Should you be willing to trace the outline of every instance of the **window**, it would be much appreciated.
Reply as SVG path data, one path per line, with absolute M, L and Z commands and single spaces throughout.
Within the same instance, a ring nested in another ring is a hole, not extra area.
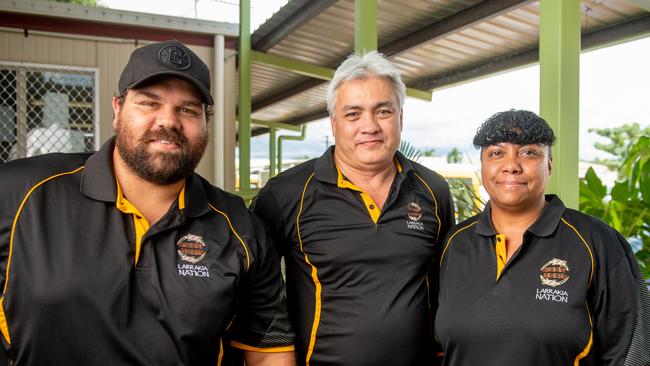
M 92 69 L 61 68 L 46 66 L 0 63 L 0 162 L 52 152 L 82 152 L 95 150 L 98 103 L 96 96 L 97 82 L 97 71 Z

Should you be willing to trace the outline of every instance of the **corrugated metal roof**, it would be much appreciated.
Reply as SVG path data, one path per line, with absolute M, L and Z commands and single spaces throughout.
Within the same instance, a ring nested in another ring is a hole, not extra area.
M 88 21 L 102 22 L 111 24 L 134 25 L 153 28 L 174 29 L 181 31 L 209 34 L 222 34 L 226 36 L 239 36 L 239 30 L 237 24 L 179 17 L 147 13 L 113 9 L 102 7 L 90 7 L 77 4 L 41 0 L 18 0 L 6 1 L 2 0 L 0 4 L 0 11 L 13 12 L 43 16 L 58 17 Z
M 378 42 L 380 51 L 387 49 L 392 62 L 399 68 L 407 85 L 429 89 L 446 85 L 522 63 L 536 62 L 539 33 L 539 1 L 498 0 L 494 1 L 466 0 L 378 0 Z M 339 0 L 294 29 L 265 52 L 312 64 L 334 68 L 354 49 L 354 0 Z M 283 122 L 304 122 L 299 116 L 315 116 L 325 108 L 325 84 L 268 66 L 254 65 L 252 76 L 253 105 L 262 106 L 253 110 L 253 118 Z M 626 37 L 635 32 L 650 32 L 650 13 L 626 0 L 586 0 L 581 2 L 583 37 L 616 28 L 609 37 L 602 32 L 588 41 L 590 46 Z M 301 7 L 305 8 L 306 0 L 292 0 L 253 34 L 253 39 L 261 39 L 284 21 L 301 16 Z M 266 99 L 280 92 L 282 101 Z M 294 95 L 290 92 L 293 85 L 301 92 Z M 418 31 L 426 33 L 430 40 L 420 37 Z M 416 40 L 414 44 L 408 44 L 414 36 Z

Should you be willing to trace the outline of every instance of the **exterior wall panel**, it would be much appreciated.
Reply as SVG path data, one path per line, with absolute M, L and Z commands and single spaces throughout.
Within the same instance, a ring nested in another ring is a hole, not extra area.
M 56 66 L 73 66 L 97 68 L 99 72 L 99 82 L 98 86 L 99 100 L 99 126 L 98 131 L 100 143 L 103 143 L 114 134 L 112 123 L 113 119 L 112 98 L 117 92 L 119 79 L 121 72 L 128 60 L 129 56 L 136 47 L 135 41 L 113 40 L 103 38 L 77 37 L 55 34 L 30 33 L 25 37 L 23 31 L 10 29 L 0 29 L 0 61 L 5 61 Z M 206 154 L 199 165 L 197 172 L 209 179 L 213 178 L 214 165 L 211 150 L 206 150 Z M 189 46 L 210 68 L 211 72 L 214 67 L 213 52 L 212 47 L 196 46 Z M 226 86 L 226 91 L 232 90 L 232 86 Z M 140 46 L 147 43 L 139 42 Z

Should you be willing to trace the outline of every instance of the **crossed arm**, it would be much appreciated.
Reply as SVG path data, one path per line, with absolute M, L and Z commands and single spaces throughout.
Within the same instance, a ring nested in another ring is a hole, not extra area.
M 295 356 L 293 351 L 287 352 L 280 352 L 274 353 L 266 352 L 244 351 L 245 362 L 247 366 L 295 366 Z

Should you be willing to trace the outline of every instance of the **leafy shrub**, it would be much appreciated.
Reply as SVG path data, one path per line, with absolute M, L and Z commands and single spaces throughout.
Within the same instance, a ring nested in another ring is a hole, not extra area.
M 621 233 L 632 245 L 639 263 L 646 278 L 650 278 L 650 137 L 642 136 L 628 149 L 625 159 L 620 167 L 618 180 L 610 190 L 604 185 L 593 169 L 589 168 L 584 179 L 580 181 L 579 206 L 581 211 L 600 218 Z

